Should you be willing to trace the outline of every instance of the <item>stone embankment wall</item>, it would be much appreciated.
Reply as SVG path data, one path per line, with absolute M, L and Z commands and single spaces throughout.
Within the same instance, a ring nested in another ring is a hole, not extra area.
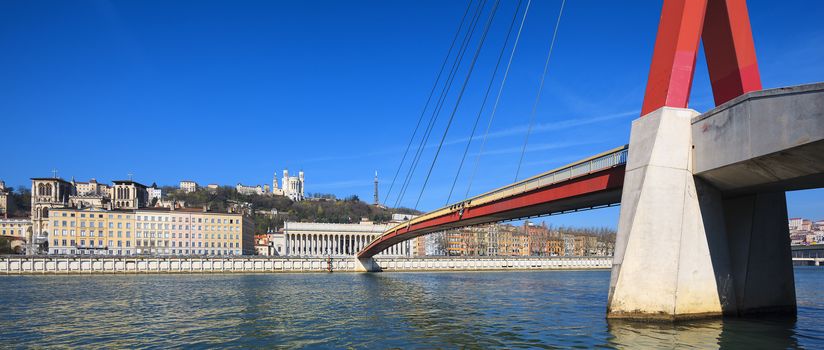
M 0 275 L 29 274 L 111 274 L 138 273 L 248 273 L 303 272 L 354 272 L 362 269 L 356 259 L 348 257 L 319 258 L 279 257 L 268 258 L 262 257 L 93 257 L 46 257 L 2 256 L 0 260 Z M 470 258 L 426 257 L 428 258 L 378 258 L 373 261 L 383 271 L 433 271 L 508 270 L 597 269 L 607 269 L 611 267 L 612 257 L 551 257 L 537 258 L 488 257 Z

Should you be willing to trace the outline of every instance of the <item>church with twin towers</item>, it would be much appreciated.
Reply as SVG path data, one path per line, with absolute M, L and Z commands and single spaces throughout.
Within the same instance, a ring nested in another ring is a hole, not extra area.
M 304 171 L 299 171 L 297 176 L 289 176 L 288 170 L 283 170 L 283 175 L 280 182 L 281 186 L 278 185 L 277 172 L 274 173 L 271 188 L 268 184 L 253 186 L 249 186 L 238 183 L 235 188 L 239 193 L 247 195 L 257 194 L 258 195 L 278 195 L 285 196 L 294 201 L 301 201 L 305 199 L 304 184 Z M 210 185 L 215 187 L 218 185 Z
M 278 188 L 277 173 L 274 174 L 272 181 L 272 193 L 276 195 L 282 195 L 288 197 L 294 201 L 300 201 L 305 199 L 304 186 L 304 173 L 302 170 L 298 172 L 298 176 L 289 176 L 288 170 L 283 170 L 283 175 L 281 183 L 282 187 Z

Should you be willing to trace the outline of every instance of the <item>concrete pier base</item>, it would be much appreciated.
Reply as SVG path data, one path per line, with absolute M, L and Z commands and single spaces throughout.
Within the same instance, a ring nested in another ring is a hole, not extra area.
M 697 191 L 692 172 L 691 145 L 691 119 L 699 114 L 692 110 L 665 107 L 634 121 L 632 126 L 629 157 L 627 162 L 615 255 L 613 264 L 607 317 L 614 318 L 670 319 L 702 317 L 722 314 L 713 266 Z
M 725 198 L 719 189 L 693 175 L 691 119 L 699 113 L 691 110 L 664 107 L 633 122 L 611 280 L 607 313 L 609 318 L 629 318 L 649 320 L 672 320 L 778 311 L 795 312 L 795 295 L 784 192 L 761 193 Z
M 725 305 L 725 315 L 744 315 L 762 313 L 796 313 L 796 299 L 787 214 L 786 197 L 784 192 L 774 192 L 749 195 L 724 200 L 724 215 L 726 222 L 726 232 L 729 244 L 729 261 L 734 278 L 735 304 Z
M 380 267 L 373 258 L 354 258 L 355 262 L 355 272 L 376 272 L 381 271 Z

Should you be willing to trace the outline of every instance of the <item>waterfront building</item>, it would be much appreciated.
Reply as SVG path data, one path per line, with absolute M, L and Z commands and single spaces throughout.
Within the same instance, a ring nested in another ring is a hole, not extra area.
M 0 217 L 0 236 L 9 237 L 16 237 L 24 239 L 31 234 L 32 227 L 31 220 L 24 218 L 8 218 Z
M 206 209 L 188 208 L 173 209 L 167 208 L 150 208 L 137 211 L 139 249 L 142 254 L 177 255 L 254 255 L 254 223 L 252 218 L 238 213 L 227 213 L 210 211 Z
M 376 224 L 363 219 L 359 224 L 310 223 L 294 222 L 285 222 L 284 227 L 284 234 L 286 255 L 291 256 L 314 257 L 337 256 L 352 256 L 365 247 L 375 238 L 382 234 L 391 224 Z M 389 248 L 377 256 L 411 256 L 412 252 L 410 242 L 406 241 Z
M 255 234 L 255 255 L 262 256 L 274 256 L 278 255 L 275 251 L 273 245 L 274 242 L 269 238 L 274 234 L 268 233 L 264 234 Z
M 179 189 L 183 191 L 185 193 L 190 193 L 195 191 L 198 189 L 198 185 L 195 181 L 187 180 L 181 180 L 179 183 Z
M 285 235 L 283 231 L 276 231 L 268 234 L 269 238 L 269 243 L 271 247 L 271 255 L 276 256 L 284 256 L 286 253 L 286 244 Z
M 51 213 L 50 221 L 53 228 L 50 237 L 49 254 L 105 255 L 253 255 L 253 236 L 254 224 L 251 218 L 239 214 L 212 212 L 194 208 L 173 209 L 169 208 L 144 208 L 136 210 L 108 210 L 97 208 L 54 208 Z
M 50 211 L 51 233 L 49 237 L 48 254 L 105 255 L 134 255 L 134 240 L 133 229 L 134 215 L 131 211 L 123 210 L 107 210 L 99 208 L 54 208 Z

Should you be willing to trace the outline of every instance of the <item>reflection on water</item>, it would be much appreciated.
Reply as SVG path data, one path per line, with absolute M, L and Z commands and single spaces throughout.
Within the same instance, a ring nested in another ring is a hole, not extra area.
M 733 319 L 719 320 L 721 319 L 682 322 L 674 324 L 668 324 L 633 322 L 617 320 L 608 320 L 608 328 L 611 335 L 609 345 L 620 348 L 644 347 L 651 348 L 696 348 L 700 349 L 715 348 L 726 348 L 730 347 L 748 349 L 760 348 L 769 349 L 783 349 L 800 347 L 794 332 L 796 325 L 796 318 L 779 318 L 777 319 Z
M 556 348 L 561 347 L 648 348 L 824 348 L 820 319 L 824 314 L 824 268 L 798 268 L 796 274 L 799 314 L 797 319 L 734 319 L 685 322 L 673 325 L 606 320 L 604 315 L 609 276 L 608 271 L 584 271 L 334 274 L 69 276 L 0 276 L 0 346 L 18 345 L 23 346 L 186 347 L 378 348 L 398 347 L 403 348 Z

